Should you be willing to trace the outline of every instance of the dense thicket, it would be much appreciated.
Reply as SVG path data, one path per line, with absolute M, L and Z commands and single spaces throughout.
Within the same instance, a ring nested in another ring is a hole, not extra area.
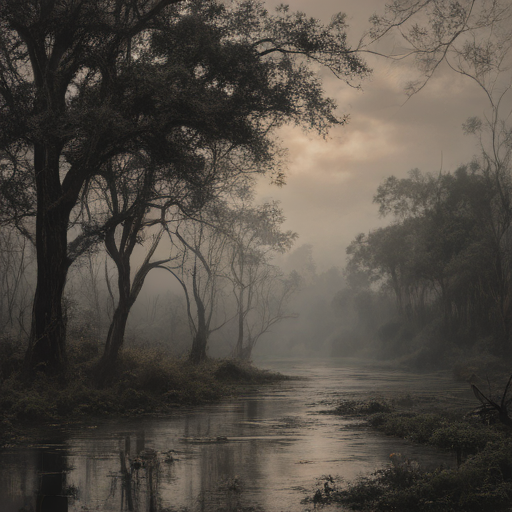
M 374 200 L 379 204 L 381 215 L 393 215 L 393 224 L 356 237 L 347 250 L 349 260 L 347 268 L 349 278 L 364 275 L 369 287 L 389 291 L 395 297 L 398 316 L 416 332 L 431 324 L 437 325 L 435 336 L 452 346 L 469 349 L 478 341 L 487 340 L 487 348 L 498 355 L 510 355 L 512 310 L 511 295 L 512 261 L 511 214 L 512 182 L 508 174 L 498 176 L 475 163 L 458 168 L 454 173 L 423 174 L 416 170 L 406 179 L 388 178 L 379 188 Z

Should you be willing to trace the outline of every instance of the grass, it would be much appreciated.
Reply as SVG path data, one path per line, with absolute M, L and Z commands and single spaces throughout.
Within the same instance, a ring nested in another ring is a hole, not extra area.
M 497 444 L 489 445 L 477 455 L 469 459 L 456 469 L 440 468 L 432 472 L 422 472 L 418 465 L 398 454 L 392 454 L 387 467 L 344 487 L 338 484 L 332 492 L 321 494 L 321 502 L 326 503 L 338 503 L 355 510 L 371 511 L 418 512 L 487 512 L 509 511 L 511 507 L 512 493 L 512 442 L 503 441 Z M 316 502 L 320 501 L 318 493 Z
M 512 511 L 512 431 L 500 424 L 485 425 L 473 418 L 453 417 L 443 413 L 423 412 L 414 412 L 410 410 L 415 405 L 413 397 L 406 400 L 391 402 L 372 399 L 366 402 L 344 401 L 332 412 L 336 414 L 365 416 L 371 426 L 386 434 L 457 453 L 457 468 L 440 467 L 432 472 L 424 472 L 416 463 L 405 458 L 398 453 L 391 454 L 388 466 L 370 475 L 345 485 L 340 482 L 329 484 L 324 483 L 309 500 L 315 503 L 338 503 L 355 510 L 371 511 L 420 512 L 426 511 L 449 512 L 462 511 L 467 512 Z
M 173 357 L 161 351 L 148 348 L 128 348 L 123 351 L 113 372 L 111 386 L 99 390 L 92 385 L 92 373 L 98 354 L 90 342 L 70 343 L 68 374 L 65 385 L 42 374 L 29 384 L 21 379 L 22 353 L 8 341 L 3 340 L 0 344 L 1 365 L 0 392 L 0 446 L 22 441 L 28 426 L 67 421 L 80 421 L 86 418 L 111 415 L 169 414 L 178 407 L 218 401 L 237 392 L 242 386 L 271 383 L 286 378 L 280 375 L 260 370 L 248 363 L 231 360 L 209 360 L 199 365 L 189 364 L 186 360 Z

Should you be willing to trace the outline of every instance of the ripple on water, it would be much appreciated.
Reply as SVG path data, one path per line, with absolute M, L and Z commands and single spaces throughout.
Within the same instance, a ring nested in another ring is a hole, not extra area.
M 304 378 L 282 382 L 221 404 L 178 411 L 170 418 L 147 418 L 103 421 L 88 428 L 60 430 L 55 426 L 48 442 L 30 447 L 13 448 L 0 453 L 0 492 L 2 512 L 19 512 L 25 505 L 27 510 L 45 495 L 56 498 L 52 512 L 72 512 L 133 510 L 138 512 L 240 510 L 276 512 L 299 511 L 308 507 L 300 502 L 312 489 L 317 478 L 323 475 L 336 475 L 349 480 L 387 464 L 391 453 L 398 451 L 428 467 L 451 462 L 451 458 L 432 449 L 381 435 L 351 419 L 321 413 L 340 399 L 364 399 L 374 396 L 393 398 L 409 393 L 428 401 L 435 398 L 448 406 L 472 408 L 471 394 L 466 385 L 454 382 L 449 373 L 415 374 L 363 363 L 346 365 L 342 360 L 323 361 L 268 362 L 261 366 Z

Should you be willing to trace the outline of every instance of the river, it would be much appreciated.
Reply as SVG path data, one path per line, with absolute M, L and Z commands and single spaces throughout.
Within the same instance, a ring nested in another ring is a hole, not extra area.
M 172 416 L 110 419 L 88 424 L 69 426 L 56 425 L 45 430 L 44 439 L 36 445 L 10 448 L 0 452 L 0 512 L 52 512 L 131 511 L 137 512 L 232 511 L 298 512 L 312 509 L 313 505 L 303 500 L 313 494 L 317 480 L 325 474 L 351 480 L 389 464 L 389 454 L 396 452 L 416 460 L 424 467 L 455 463 L 454 456 L 376 433 L 356 420 L 323 413 L 341 399 L 389 398 L 409 395 L 435 400 L 453 408 L 469 410 L 476 405 L 467 384 L 454 381 L 448 372 L 417 374 L 380 365 L 341 359 L 300 361 L 260 361 L 258 366 L 301 378 L 254 389 L 241 396 L 213 405 L 179 409 Z

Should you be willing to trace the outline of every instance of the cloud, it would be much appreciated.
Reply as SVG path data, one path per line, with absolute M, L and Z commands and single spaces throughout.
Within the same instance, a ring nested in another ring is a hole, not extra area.
M 345 248 L 359 231 L 366 232 L 390 221 L 378 217 L 377 207 L 371 201 L 381 181 L 392 174 L 403 178 L 411 168 L 418 168 L 426 172 L 453 170 L 459 165 L 470 160 L 478 151 L 473 138 L 463 135 L 462 125 L 469 116 L 482 114 L 487 106 L 485 96 L 472 81 L 442 67 L 421 92 L 408 99 L 403 89 L 407 82 L 416 78 L 418 73 L 412 62 L 397 63 L 381 58 L 369 57 L 369 64 L 375 70 L 370 80 L 364 82 L 362 91 L 351 88 L 327 72 L 323 73 L 324 86 L 328 94 L 338 102 L 340 114 L 350 114 L 350 122 L 345 126 L 333 129 L 327 141 L 313 134 L 306 134 L 298 128 L 286 127 L 279 134 L 288 150 L 287 185 L 280 189 L 268 185 L 267 180 L 262 179 L 258 186 L 258 199 L 263 200 L 271 197 L 281 201 L 287 218 L 286 227 L 299 233 L 299 244 L 310 243 L 315 246 L 315 255 L 320 266 L 343 265 L 345 260 Z M 373 12 L 383 8 L 381 0 L 360 1 L 346 0 L 341 7 L 349 17 L 352 40 L 356 41 L 368 26 L 366 21 Z M 293 0 L 290 7 L 327 21 L 332 13 L 340 10 L 339 2 L 327 1 Z

